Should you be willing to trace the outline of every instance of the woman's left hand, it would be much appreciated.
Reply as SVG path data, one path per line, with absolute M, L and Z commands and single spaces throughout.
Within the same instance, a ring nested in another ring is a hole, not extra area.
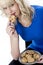
M 43 56 L 42 54 L 37 63 L 43 63 Z

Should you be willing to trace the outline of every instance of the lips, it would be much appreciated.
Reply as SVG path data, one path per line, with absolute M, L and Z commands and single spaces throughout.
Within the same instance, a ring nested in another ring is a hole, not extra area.
M 13 15 L 16 17 L 18 16 L 16 14 L 18 13 L 14 12 L 13 14 L 13 11 L 10 15 L 10 16 Z
M 15 15 L 15 13 L 10 14 L 13 15 Z

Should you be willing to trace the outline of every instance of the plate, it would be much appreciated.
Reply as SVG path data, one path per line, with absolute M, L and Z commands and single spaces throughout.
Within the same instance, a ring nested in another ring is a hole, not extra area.
M 27 50 L 23 51 L 20 55 L 19 60 L 20 63 L 27 65 L 33 64 L 37 63 L 37 62 L 41 55 L 42 54 L 37 51 L 33 50 Z

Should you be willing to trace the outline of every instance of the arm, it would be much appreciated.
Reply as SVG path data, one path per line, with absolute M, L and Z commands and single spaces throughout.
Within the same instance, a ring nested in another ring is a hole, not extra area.
M 10 36 L 11 48 L 11 52 L 13 59 L 17 60 L 19 56 L 20 53 L 19 48 L 19 37 L 16 31 L 15 32 L 12 36 L 11 38 Z
M 13 24 L 10 23 L 12 22 L 8 22 L 8 24 L 6 30 L 6 31 L 10 37 L 11 47 L 11 52 L 13 59 L 17 60 L 19 56 L 20 53 L 19 48 L 19 37 L 13 25 Z M 9 24 L 10 24 L 10 25 L 9 26 Z

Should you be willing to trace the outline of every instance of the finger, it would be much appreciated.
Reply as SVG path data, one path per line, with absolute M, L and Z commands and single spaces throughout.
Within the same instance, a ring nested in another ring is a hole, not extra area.
M 13 26 L 9 26 L 9 28 L 14 28 L 12 29 L 16 28 Z
M 13 33 L 14 35 L 14 30 L 12 31 L 11 29 L 8 33 L 11 37 L 12 35 Z
M 7 26 L 11 25 L 11 22 L 9 22 L 8 21 Z
M 10 23 L 9 21 L 8 26 L 10 25 L 11 27 L 11 25 L 14 26 L 14 25 L 11 21 Z
M 43 58 L 40 58 L 37 63 L 43 63 Z
M 10 34 L 13 35 L 14 33 L 14 31 L 11 31 Z
M 40 61 L 36 63 L 43 63 L 43 60 Z
M 11 24 L 12 25 L 14 26 L 14 23 L 12 21 Z
M 12 36 L 14 33 L 15 32 L 12 32 Z
M 9 25 L 13 25 L 15 24 L 9 21 L 7 24 L 9 27 Z
M 40 58 L 39 61 L 43 61 L 43 58 Z
M 10 27 L 10 30 L 14 30 L 15 32 L 15 28 L 14 27 Z
M 14 30 L 15 32 L 15 28 L 13 26 L 9 26 L 6 28 L 7 29 L 5 30 L 10 32 Z
M 10 32 L 12 31 L 16 31 L 13 29 L 11 29 Z
M 15 28 L 14 24 L 9 24 L 9 27 L 11 27 Z
M 7 26 L 7 31 L 10 31 L 15 30 L 13 26 L 9 26 L 8 28 Z
M 15 28 L 15 26 L 11 25 L 7 26 L 9 29 L 10 27 L 13 28 L 11 27 Z

